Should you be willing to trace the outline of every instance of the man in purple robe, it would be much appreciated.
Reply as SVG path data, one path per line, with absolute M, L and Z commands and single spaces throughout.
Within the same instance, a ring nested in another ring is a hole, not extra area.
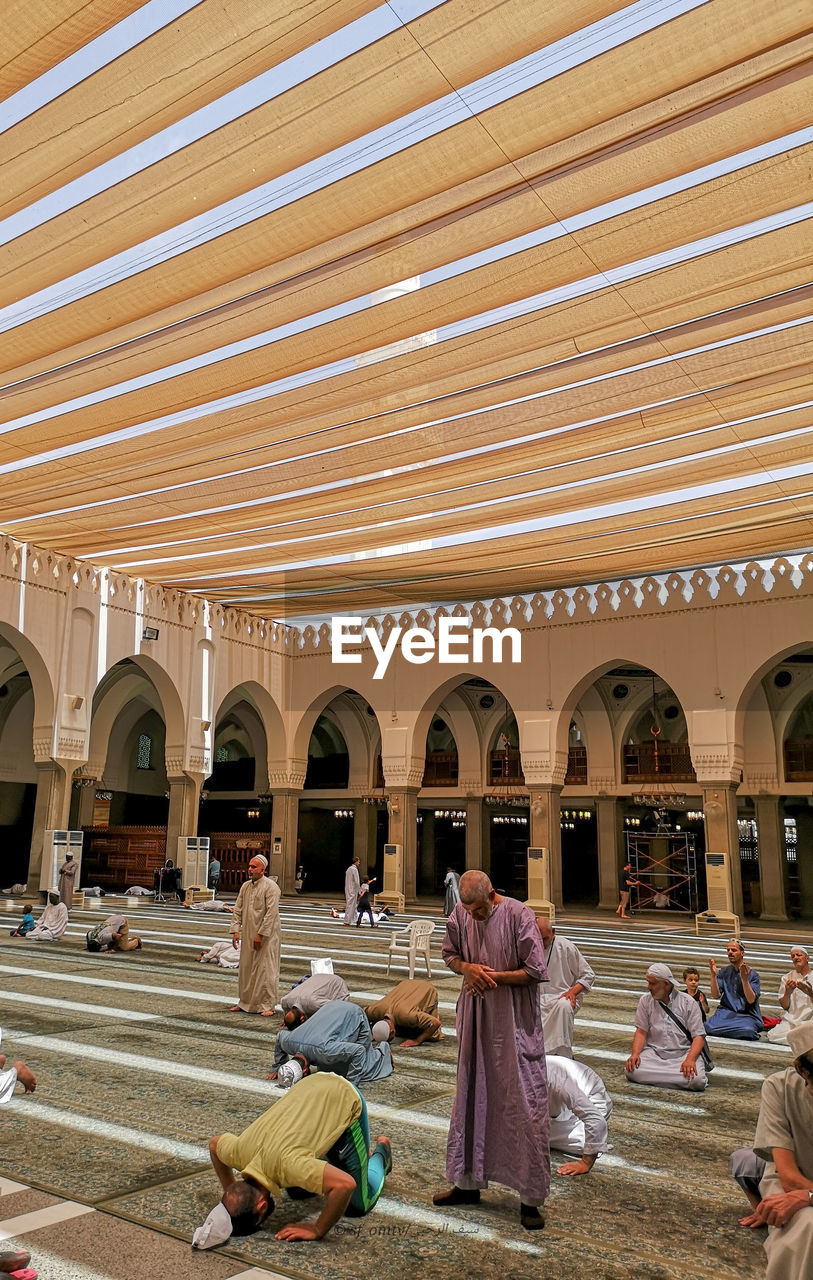
M 530 1231 L 545 1226 L 539 1210 L 550 1190 L 549 1125 L 544 1047 L 536 986 L 547 978 L 542 945 L 533 912 L 518 902 L 497 894 L 487 876 L 479 871 L 469 871 L 460 880 L 460 899 L 448 920 L 442 952 L 446 965 L 464 979 L 457 1007 L 458 1064 L 456 1093 L 452 1112 L 447 1149 L 446 1177 L 454 1186 L 433 1196 L 435 1206 L 479 1204 L 481 1188 L 487 1188 L 491 1179 L 519 1192 L 521 1224 Z

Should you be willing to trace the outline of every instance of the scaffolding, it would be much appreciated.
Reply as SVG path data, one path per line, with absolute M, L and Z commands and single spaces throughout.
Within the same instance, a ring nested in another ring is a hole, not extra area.
M 626 832 L 627 860 L 630 866 L 633 883 L 629 906 L 634 910 L 658 908 L 693 913 L 698 909 L 696 854 L 694 836 L 688 833 L 661 830 L 656 833 Z

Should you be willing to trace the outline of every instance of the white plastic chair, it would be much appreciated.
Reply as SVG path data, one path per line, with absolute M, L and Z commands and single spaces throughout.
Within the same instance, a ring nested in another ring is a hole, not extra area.
M 435 928 L 434 921 L 421 919 L 413 921 L 403 929 L 395 931 L 392 935 L 388 954 L 387 971 L 389 976 L 392 959 L 400 949 L 408 948 L 409 972 L 410 979 L 414 979 L 414 973 L 416 958 L 419 952 L 423 957 L 426 967 L 428 977 L 431 978 L 429 939 Z

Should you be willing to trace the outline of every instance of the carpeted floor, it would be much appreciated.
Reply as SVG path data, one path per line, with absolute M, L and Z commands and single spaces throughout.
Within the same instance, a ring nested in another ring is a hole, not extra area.
M 371 1273 L 384 1280 L 420 1272 L 425 1279 L 500 1275 L 508 1280 L 549 1272 L 560 1280 L 695 1280 L 754 1280 L 764 1274 L 762 1239 L 737 1225 L 746 1203 L 728 1177 L 728 1152 L 752 1139 L 762 1078 L 790 1062 L 787 1048 L 716 1041 L 717 1070 L 707 1093 L 699 1095 L 629 1086 L 621 1069 L 630 1047 L 632 1019 L 646 965 L 661 958 L 678 970 L 692 962 L 704 973 L 708 954 L 724 960 L 724 939 L 695 939 L 687 919 L 619 922 L 604 915 L 563 916 L 557 924 L 583 949 L 600 976 L 577 1021 L 576 1054 L 601 1073 L 613 1095 L 612 1151 L 583 1179 L 555 1178 L 544 1232 L 531 1235 L 519 1227 L 516 1195 L 504 1189 L 489 1190 L 478 1209 L 435 1211 L 430 1196 L 443 1182 L 446 1132 L 455 1080 L 456 1038 L 398 1053 L 395 1076 L 365 1088 L 373 1133 L 386 1132 L 392 1139 L 395 1166 L 378 1207 L 367 1219 L 344 1220 L 323 1243 L 294 1245 L 277 1242 L 270 1228 L 204 1257 L 189 1250 L 191 1235 L 218 1197 L 205 1146 L 212 1133 L 240 1130 L 279 1094 L 266 1081 L 277 1021 L 229 1013 L 237 975 L 193 962 L 197 952 L 228 931 L 225 917 L 143 906 L 129 909 L 131 927 L 144 935 L 145 951 L 109 957 L 83 951 L 84 932 L 100 913 L 74 911 L 67 936 L 57 945 L 0 937 L 2 1048 L 12 1060 L 22 1056 L 38 1077 L 37 1093 L 0 1111 L 0 1174 L 21 1187 L 0 1183 L 0 1235 L 5 1249 L 24 1239 L 44 1280 L 138 1280 L 168 1268 L 191 1280 L 278 1274 L 310 1280 L 352 1280 Z M 283 904 L 282 991 L 309 970 L 311 958 L 330 955 L 360 1002 L 384 991 L 406 971 L 385 975 L 390 928 L 345 930 L 330 921 L 326 908 L 296 900 Z M 775 1011 L 775 994 L 795 933 L 776 929 L 751 936 L 747 957 L 761 973 L 767 1011 Z M 452 1033 L 458 980 L 440 963 L 441 920 L 437 918 L 432 973 L 441 994 L 444 1028 Z M 309 1207 L 284 1199 L 273 1218 L 273 1226 L 314 1214 Z

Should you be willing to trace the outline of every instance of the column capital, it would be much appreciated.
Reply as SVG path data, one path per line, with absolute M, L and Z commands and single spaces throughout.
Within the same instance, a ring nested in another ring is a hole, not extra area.
M 307 769 L 307 758 L 290 758 L 289 760 L 268 760 L 268 776 L 269 790 L 273 793 L 283 793 L 303 790 Z
M 425 766 L 425 757 L 387 757 L 385 754 L 382 758 L 382 766 L 387 790 L 411 791 L 419 791 L 422 785 Z

